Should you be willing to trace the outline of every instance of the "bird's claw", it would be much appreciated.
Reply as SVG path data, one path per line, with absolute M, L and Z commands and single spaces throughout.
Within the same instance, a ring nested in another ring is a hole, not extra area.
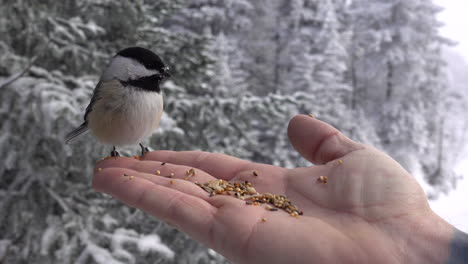
M 148 147 L 143 146 L 141 143 L 139 144 L 141 148 L 141 156 L 143 156 L 147 153 L 150 152 L 148 148 Z
M 120 155 L 118 151 L 117 152 L 115 147 L 114 145 L 113 149 L 110 154 L 111 157 L 120 157 Z

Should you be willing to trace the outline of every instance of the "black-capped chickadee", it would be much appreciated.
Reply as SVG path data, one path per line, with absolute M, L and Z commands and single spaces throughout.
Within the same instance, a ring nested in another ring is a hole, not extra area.
M 160 84 L 166 77 L 170 77 L 169 70 L 158 55 L 149 50 L 139 47 L 131 47 L 119 51 L 112 59 L 102 75 L 94 91 L 90 102 L 86 109 L 84 121 L 81 125 L 66 136 L 66 143 L 72 143 L 76 137 L 89 130 L 102 142 L 113 146 L 111 156 L 120 156 L 114 147 L 119 146 L 140 143 L 143 155 L 149 150 L 139 142 L 147 137 L 158 127 L 163 111 L 163 99 L 160 89 Z

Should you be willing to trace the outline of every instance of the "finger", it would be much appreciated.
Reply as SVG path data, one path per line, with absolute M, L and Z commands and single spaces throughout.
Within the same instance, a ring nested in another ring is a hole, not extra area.
M 93 181 L 93 187 L 98 191 L 109 194 L 131 206 L 139 208 L 158 218 L 169 222 L 195 238 L 205 243 L 208 243 L 209 228 L 213 223 L 217 209 L 204 200 L 189 194 L 170 188 L 153 183 L 141 177 L 130 178 L 122 175 L 126 169 L 112 168 L 108 168 L 96 172 Z
M 306 115 L 297 115 L 289 122 L 288 131 L 288 135 L 291 142 L 295 149 L 305 158 L 315 164 L 323 164 L 338 158 L 342 157 L 352 151 L 364 148 L 363 145 L 355 142 L 345 136 L 335 128 L 326 123 Z
M 198 186 L 192 182 L 187 179 L 180 179 L 168 178 L 146 173 L 135 171 L 130 169 L 122 168 L 107 168 L 105 172 L 121 175 L 128 180 L 133 180 L 135 177 L 143 179 L 159 185 L 178 190 L 179 191 L 199 198 L 204 200 L 208 200 L 209 194 Z
M 136 177 L 140 177 L 157 184 L 168 187 L 175 188 L 186 193 L 202 198 L 206 198 L 210 195 L 200 187 L 194 184 L 196 182 L 202 184 L 215 180 L 216 178 L 199 169 L 194 169 L 193 173 L 187 174 L 191 167 L 163 162 L 146 160 L 141 161 L 133 158 L 120 157 L 101 161 L 96 165 L 95 174 L 104 170 L 111 170 L 118 174 Z M 257 187 L 257 191 L 262 192 L 280 192 L 284 190 L 284 185 L 278 184 L 283 182 L 282 178 L 285 169 L 268 165 L 275 170 L 255 170 L 255 174 L 250 170 L 239 172 L 233 181 L 240 182 L 248 181 L 253 183 Z M 211 197 L 209 201 L 213 206 L 218 207 L 223 205 L 227 205 L 226 199 L 219 199 Z M 195 189 L 196 192 L 187 191 Z
M 254 170 L 255 164 L 247 161 L 223 154 L 197 151 L 182 151 L 178 152 L 174 151 L 155 151 L 146 154 L 143 158 L 145 160 L 149 160 L 165 162 L 174 164 L 187 166 L 197 168 L 219 179 L 230 180 L 244 170 Z
M 136 171 L 142 173 L 150 174 L 154 177 L 162 177 L 178 179 L 182 179 L 189 180 L 193 182 L 207 182 L 215 179 L 214 177 L 203 171 L 198 169 L 194 169 L 188 166 L 178 165 L 173 164 L 164 162 L 147 160 L 140 160 L 128 158 L 117 158 L 115 159 L 110 159 L 99 162 L 96 166 L 98 169 L 113 168 L 124 168 Z

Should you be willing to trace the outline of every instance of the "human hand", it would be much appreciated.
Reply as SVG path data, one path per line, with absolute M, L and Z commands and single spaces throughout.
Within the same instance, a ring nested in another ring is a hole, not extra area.
M 140 160 L 128 158 L 114 158 L 99 162 L 96 167 L 93 187 L 97 190 L 111 195 L 131 206 L 137 207 L 158 218 L 168 222 L 197 240 L 214 249 L 236 263 L 420 263 L 441 262 L 447 258 L 451 227 L 431 211 L 424 192 L 410 174 L 391 158 L 372 147 L 354 142 L 326 123 L 300 114 L 291 120 L 288 130 L 291 143 L 307 160 L 319 165 L 303 168 L 288 169 L 241 160 L 227 155 L 193 151 L 182 152 L 158 151 L 148 153 Z M 261 206 L 247 206 L 244 201 L 223 195 L 211 196 L 190 181 L 205 182 L 221 178 L 227 181 L 251 181 L 259 193 L 284 194 L 305 213 L 297 219 L 282 211 L 272 212 L 266 210 Z M 186 170 L 196 168 L 197 175 L 183 181 Z M 174 179 L 155 176 L 157 169 L 164 175 L 175 174 Z M 318 176 L 328 176 L 328 184 L 317 183 Z M 258 171 L 259 177 L 253 176 L 253 170 Z

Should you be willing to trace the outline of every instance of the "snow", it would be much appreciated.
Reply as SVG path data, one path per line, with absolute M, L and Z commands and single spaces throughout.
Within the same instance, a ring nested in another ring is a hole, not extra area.
M 466 203 L 468 200 L 468 158 L 461 162 L 457 168 L 455 169 L 457 173 L 464 173 L 462 180 L 459 181 L 455 190 L 452 191 L 447 194 L 440 197 L 436 200 L 430 202 L 431 208 L 440 216 L 460 230 L 468 233 L 468 207 Z
M 174 252 L 169 248 L 161 242 L 160 236 L 153 234 L 149 235 L 147 235 L 140 238 L 138 241 L 137 245 L 139 250 L 144 253 L 151 251 L 155 251 L 160 253 L 165 256 L 165 257 L 170 259 L 174 258 Z
M 458 51 L 468 60 L 468 35 L 462 32 L 466 32 L 466 28 L 468 27 L 468 19 L 466 16 L 466 10 L 468 10 L 468 1 L 457 1 L 435 0 L 435 3 L 445 8 L 443 12 L 439 14 L 439 19 L 443 21 L 446 25 L 441 30 L 442 35 L 450 38 L 458 42 L 458 45 L 454 48 Z
M 468 36 L 461 32 L 465 32 L 468 25 L 468 18 L 465 13 L 468 8 L 468 2 L 464 1 L 449 1 L 435 0 L 436 3 L 446 8 L 443 12 L 439 14 L 439 18 L 446 24 L 441 30 L 441 34 L 458 42 L 458 45 L 452 48 L 446 55 L 452 75 L 451 77 L 456 79 L 453 83 L 456 87 L 451 87 L 458 92 L 465 93 L 465 97 L 468 91 L 466 82 L 456 82 L 466 77 L 468 70 L 468 65 L 466 62 L 468 59 Z M 468 233 L 468 206 L 465 201 L 468 201 L 468 156 L 455 167 L 456 173 L 461 175 L 462 179 L 457 182 L 457 187 L 446 195 L 442 195 L 437 199 L 430 202 L 431 208 L 439 215 L 447 221 L 459 229 Z M 458 55 L 457 61 L 450 64 Z M 468 150 L 468 145 L 465 148 L 465 155 Z
M 101 264 L 122 264 L 126 262 L 123 262 L 119 261 L 113 257 L 111 253 L 107 250 L 98 246 L 91 242 L 88 242 L 86 249 L 86 250 L 93 258 L 96 263 Z
M 0 263 L 6 253 L 11 263 L 21 262 L 21 258 L 40 258 L 52 263 L 145 263 L 157 255 L 158 263 L 220 263 L 225 261 L 220 255 L 193 241 L 162 222 L 96 193 L 90 187 L 90 178 L 96 160 L 109 151 L 89 137 L 72 146 L 63 146 L 64 134 L 82 121 L 84 110 L 106 62 L 118 48 L 130 45 L 149 47 L 164 57 L 175 77 L 163 86 L 166 112 L 157 131 L 146 143 L 159 149 L 186 150 L 195 149 L 224 153 L 259 162 L 291 167 L 310 165 L 291 148 L 286 133 L 288 120 L 297 113 L 311 113 L 337 127 L 355 140 L 374 145 L 389 153 L 413 173 L 427 193 L 432 207 L 437 213 L 460 229 L 468 232 L 468 211 L 462 202 L 467 200 L 468 176 L 467 159 L 456 170 L 466 177 L 457 184 L 449 172 L 464 153 L 459 150 L 463 131 L 468 131 L 465 114 L 468 108 L 458 103 L 460 97 L 468 97 L 468 67 L 459 54 L 468 54 L 463 33 L 468 24 L 461 23 L 460 16 L 444 15 L 447 25 L 442 32 L 453 32 L 446 36 L 460 42 L 453 52 L 445 54 L 449 67 L 451 88 L 446 90 L 444 74 L 428 74 L 428 70 L 443 71 L 435 18 L 425 10 L 435 9 L 431 1 L 392 1 L 348 0 L 257 1 L 253 0 L 219 1 L 197 0 L 197 5 L 180 9 L 171 22 L 162 24 L 162 19 L 171 12 L 171 0 L 141 3 L 137 9 L 117 1 L 91 0 L 69 13 L 66 2 L 56 1 L 47 6 L 30 6 L 26 0 L 0 8 L 0 62 L 0 88 L 9 76 L 15 76 L 47 42 L 49 46 L 26 75 L 0 90 L 0 152 L 4 162 L 0 164 L 4 184 L 0 188 L 0 208 L 12 208 L 0 212 L 5 238 L 28 234 L 14 241 L 0 239 Z M 403 23 L 393 23 L 390 11 L 397 2 L 401 8 L 396 13 Z M 129 19 L 107 19 L 107 9 Z M 135 154 L 130 148 L 121 150 L 124 155 Z M 450 8 L 462 1 L 444 2 Z M 40 179 L 45 188 L 34 188 Z M 466 8 L 456 7 L 456 12 L 462 13 Z M 16 199 L 11 193 L 30 199 Z M 28 214 L 35 215 L 35 221 L 29 221 Z M 433 173 L 431 185 L 425 181 Z M 21 254 L 16 254 L 14 247 L 21 248 Z
M 163 256 L 169 259 L 174 258 L 175 254 L 170 248 L 163 244 L 160 238 L 157 234 L 141 235 L 132 230 L 122 228 L 118 228 L 113 235 L 112 240 L 112 247 L 115 254 L 128 259 L 133 259 L 132 255 L 124 248 L 126 244 L 130 244 L 132 243 L 136 244 L 140 252 L 144 253 L 153 252 L 158 252 Z
M 11 241 L 6 239 L 2 239 L 1 241 L 0 239 L 0 260 L 3 259 L 7 252 L 8 248 L 11 243 Z
M 106 228 L 107 229 L 109 229 L 113 227 L 114 226 L 118 225 L 118 220 L 108 214 L 106 214 L 102 217 L 102 221 Z

